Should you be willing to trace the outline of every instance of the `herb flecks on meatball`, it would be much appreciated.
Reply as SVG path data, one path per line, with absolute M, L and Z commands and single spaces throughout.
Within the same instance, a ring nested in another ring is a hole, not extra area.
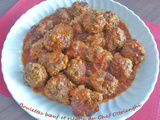
M 113 29 L 114 27 L 118 27 L 120 21 L 118 15 L 117 16 L 114 12 L 110 11 L 106 11 L 103 15 L 107 22 L 106 26 L 104 27 L 107 29 Z
M 78 0 L 76 3 L 75 1 L 72 5 L 72 9 L 71 12 L 74 17 L 80 16 L 81 15 L 89 10 L 90 8 L 89 4 L 86 2 L 81 1 L 79 2 Z
M 68 10 L 65 8 L 58 8 L 57 10 L 56 8 L 55 14 L 54 12 L 52 16 L 51 14 L 50 20 L 52 20 L 54 25 L 61 24 L 59 23 L 69 24 L 72 19 L 70 14 Z
M 64 70 L 69 79 L 74 83 L 78 85 L 81 84 L 85 84 L 85 81 L 83 81 L 84 79 L 83 78 L 85 77 L 86 71 L 86 66 L 84 61 L 78 57 L 79 58 L 73 59 L 68 63 L 68 64 L 66 69 Z
M 124 31 L 122 30 L 118 27 L 117 28 L 109 29 L 106 30 L 105 41 L 106 39 L 106 49 L 111 52 L 112 51 L 116 51 L 118 48 L 118 50 L 122 48 L 123 47 L 126 40 L 126 37 Z
M 71 103 L 73 111 L 73 113 L 77 116 L 90 116 L 94 114 L 95 112 L 99 111 L 99 107 L 101 102 L 103 99 L 103 98 L 102 94 L 98 92 L 92 91 L 89 89 L 84 87 L 84 85 L 83 85 L 78 86 L 74 91 L 73 89 L 70 93 L 72 97 L 71 98 Z
M 100 70 L 97 71 L 93 74 L 90 76 L 89 75 L 88 81 L 89 79 L 88 84 L 90 88 L 103 94 L 103 98 L 107 98 L 107 97 L 112 95 L 114 94 L 116 89 L 118 86 L 118 81 L 114 76 L 107 72 Z
M 73 28 L 76 35 L 79 35 L 85 32 L 85 30 L 82 25 L 81 22 L 81 16 L 77 16 L 79 17 L 75 17 L 74 20 L 72 20 L 70 24 Z
M 47 71 L 51 76 L 56 75 L 62 70 L 64 70 L 66 67 L 68 62 L 68 58 L 67 55 L 62 54 L 64 53 L 57 52 L 54 52 L 50 53 L 44 54 L 40 57 L 38 62 L 43 65 L 44 65 Z
M 87 60 L 91 62 L 92 64 L 93 62 L 93 66 L 97 71 L 98 69 L 103 70 L 107 70 L 109 66 L 111 61 L 112 61 L 112 57 L 113 57 L 111 53 L 108 51 L 103 49 L 102 47 L 94 45 L 95 46 L 90 46 L 87 51 L 86 56 Z
M 43 87 L 46 83 L 48 79 L 48 75 L 46 70 L 44 69 L 46 68 L 38 63 L 32 63 L 30 62 L 28 63 L 27 64 L 23 75 L 24 83 L 32 88 L 37 87 Z
M 44 44 L 44 40 L 46 39 L 42 38 L 41 39 L 32 45 L 30 51 L 30 56 L 31 56 L 33 60 L 37 60 L 40 56 L 47 53 L 48 51 L 45 49 Z
M 76 87 L 77 86 L 73 84 L 63 73 L 59 73 L 58 75 L 52 77 L 48 80 L 44 90 L 44 92 L 48 99 L 49 98 L 50 100 L 54 100 L 60 103 L 62 103 L 66 105 L 70 105 L 70 101 L 71 103 L 70 98 L 71 98 L 70 91 L 75 89 Z
M 103 29 L 106 24 L 106 22 L 105 18 L 104 18 L 102 13 L 101 13 L 96 10 L 91 10 L 91 11 L 84 13 L 84 16 L 83 14 L 81 22 L 83 26 L 87 32 L 92 33 L 98 33 L 102 32 Z
M 88 47 L 86 44 L 80 41 L 75 41 L 73 42 L 72 42 L 70 46 L 65 52 L 67 56 L 71 59 L 76 58 L 79 56 L 82 60 L 85 60 L 86 58 L 86 54 Z
M 135 39 L 130 39 L 132 40 L 127 40 L 121 52 L 122 56 L 123 56 L 130 59 L 134 64 L 138 64 L 141 63 L 146 55 L 144 47 Z
M 43 38 L 46 33 L 50 30 L 53 29 L 54 26 L 52 21 L 50 20 L 45 20 L 31 27 L 30 31 L 28 32 L 28 36 L 27 34 L 29 40 L 28 41 L 25 45 L 24 47 L 24 51 L 25 50 L 31 49 L 30 48 L 32 45 L 33 44 L 39 40 L 39 39 Z
M 86 45 L 91 46 L 97 45 L 98 46 L 104 47 L 105 45 L 105 41 L 104 34 L 102 33 L 97 33 L 99 34 L 89 35 L 85 40 Z
M 119 81 L 124 81 L 129 78 L 131 73 L 132 73 L 132 69 L 133 65 L 131 60 L 127 58 L 121 56 L 120 53 L 115 53 L 113 58 L 113 62 L 112 60 L 110 68 L 111 70 L 111 74 L 115 76 Z
M 44 40 L 45 38 L 44 44 L 47 50 L 48 49 L 50 51 L 60 51 L 64 49 L 69 47 L 72 39 L 73 39 L 74 35 L 73 29 L 70 25 L 66 25 L 62 23 L 57 25 L 56 25 L 53 30 L 49 31 L 44 37 Z

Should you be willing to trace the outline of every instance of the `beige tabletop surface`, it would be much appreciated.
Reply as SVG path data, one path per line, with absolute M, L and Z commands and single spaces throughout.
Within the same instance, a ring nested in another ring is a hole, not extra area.
M 160 0 L 115 0 L 126 6 L 137 14 L 141 19 L 146 20 L 150 22 L 152 22 L 160 25 Z M 7 97 L 2 94 L 0 94 L 0 120 L 34 120 L 36 119 L 32 117 L 27 113 L 12 99 Z M 19 0 L 0 0 L 0 17 L 1 17 Z

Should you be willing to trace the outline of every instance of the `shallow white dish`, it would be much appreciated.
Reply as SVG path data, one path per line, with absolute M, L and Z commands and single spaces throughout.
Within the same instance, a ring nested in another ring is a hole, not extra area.
M 21 102 L 25 106 L 24 110 L 34 117 L 38 119 L 53 119 L 53 117 L 46 117 L 45 113 L 46 113 L 54 115 L 55 117 L 59 115 L 59 119 L 64 116 L 65 118 L 71 117 L 71 118 L 75 117 L 72 111 L 71 106 L 66 106 L 53 101 L 50 101 L 45 97 L 43 95 L 34 93 L 31 88 L 26 86 L 23 81 L 23 66 L 21 61 L 23 40 L 31 26 L 39 22 L 44 17 L 49 15 L 54 12 L 57 8 L 62 7 L 67 7 L 71 6 L 73 2 L 78 0 L 49 0 L 41 3 L 35 6 L 29 10 L 19 18 L 8 34 L 3 46 L 1 63 L 2 61 L 2 70 L 5 82 L 9 90 L 13 97 L 17 102 L 23 108 Z M 98 112 L 91 117 L 95 117 L 97 119 L 101 116 L 105 116 L 110 115 L 110 118 L 114 120 L 125 119 L 133 115 L 136 111 L 140 109 L 141 107 L 148 99 L 153 90 L 157 80 L 159 60 L 158 57 L 158 52 L 156 44 L 153 37 L 150 32 L 141 19 L 130 10 L 126 7 L 116 2 L 107 0 L 82 0 L 89 3 L 92 8 L 103 11 L 110 10 L 116 13 L 127 26 L 133 38 L 137 39 L 144 47 L 146 51 L 146 56 L 144 61 L 140 64 L 140 68 L 138 69 L 137 74 L 135 80 L 130 88 L 119 96 L 114 99 L 107 102 L 101 104 L 99 112 Z M 39 110 L 39 114 L 31 110 Z M 126 110 L 124 111 L 131 109 L 127 112 L 121 112 L 121 111 Z M 40 115 L 42 112 L 45 114 Z M 134 106 L 138 106 L 134 109 Z M 104 120 L 109 118 L 103 118 Z M 120 111 L 121 113 L 116 113 Z

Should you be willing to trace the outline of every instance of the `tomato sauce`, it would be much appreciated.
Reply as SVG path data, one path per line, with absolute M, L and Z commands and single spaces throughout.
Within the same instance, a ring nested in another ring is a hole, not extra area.
M 134 81 L 136 74 L 137 68 L 138 70 L 139 65 L 133 65 L 133 72 L 131 74 L 130 78 L 128 79 L 124 82 L 119 82 L 119 86 L 116 89 L 115 95 L 114 93 L 112 96 L 111 96 L 103 100 L 103 102 L 107 102 L 110 99 L 112 99 L 119 95 L 123 92 L 127 90 L 132 84 L 133 80 Z M 27 43 L 31 37 L 29 33 L 25 36 L 27 37 L 24 39 L 22 58 L 22 62 L 24 66 L 25 69 L 26 64 L 29 62 L 37 62 L 33 60 L 32 59 L 30 56 L 30 51 L 29 49 L 25 50 L 24 47 L 25 43 L 26 45 Z M 127 38 L 127 40 L 131 39 L 132 38 L 128 30 L 128 29 L 124 23 L 120 21 L 119 27 L 123 30 L 124 30 L 125 34 Z M 78 39 L 79 40 L 83 42 L 84 42 L 85 38 L 86 38 L 88 34 L 87 32 L 85 33 L 84 34 L 75 36 L 74 40 Z M 33 91 L 36 93 L 42 93 L 40 94 L 45 95 L 44 92 L 44 87 L 35 87 L 37 88 L 33 88 Z M 49 19 L 51 15 L 49 16 L 48 16 L 41 20 L 41 21 Z M 67 9 L 70 10 L 70 8 Z
M 122 29 L 125 33 L 127 40 L 131 39 L 132 38 L 127 27 L 126 28 L 125 22 L 124 24 L 121 20 L 120 23 L 118 27 Z

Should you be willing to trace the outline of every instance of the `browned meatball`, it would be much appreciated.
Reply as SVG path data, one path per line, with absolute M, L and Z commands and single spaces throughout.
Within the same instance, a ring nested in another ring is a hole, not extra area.
M 126 37 L 124 31 L 117 27 L 118 28 L 110 29 L 106 30 L 106 38 L 105 36 L 106 42 L 106 49 L 109 51 L 115 51 L 117 49 L 121 49 L 123 46 L 126 40 Z
M 48 71 L 51 76 L 58 74 L 59 72 L 60 71 L 66 68 L 68 61 L 68 57 L 62 53 L 58 52 L 54 52 L 50 53 L 44 54 L 39 58 L 39 63 L 40 63 L 46 67 L 47 73 Z
M 111 53 L 106 50 L 105 51 L 102 47 L 94 45 L 95 46 L 90 46 L 87 51 L 86 56 L 87 60 L 93 63 L 93 67 L 97 70 L 99 69 L 103 70 L 107 70 L 107 69 L 109 66 L 113 56 L 112 55 Z
M 84 33 L 85 31 L 80 21 L 81 19 L 81 17 L 75 17 L 74 20 L 72 20 L 70 24 L 71 24 L 74 29 L 76 35 L 78 35 Z
M 44 45 L 44 38 L 41 38 L 40 40 L 32 45 L 30 51 L 30 56 L 31 56 L 33 60 L 37 60 L 42 54 L 46 54 L 48 52 L 45 48 Z
M 91 10 L 91 11 L 84 13 L 84 16 L 83 14 L 81 22 L 83 26 L 85 29 L 86 30 L 90 33 L 97 33 L 101 32 L 106 24 L 106 22 L 105 18 L 104 18 L 102 13 L 101 13 L 96 10 Z
M 44 44 L 46 48 L 50 51 L 60 51 L 64 49 L 69 47 L 70 45 L 70 43 L 73 38 L 74 32 L 73 33 L 73 28 L 71 26 L 63 24 L 59 24 L 55 26 L 53 30 L 49 32 L 44 36 L 45 40 Z
M 98 70 L 95 64 L 89 61 L 85 61 L 86 63 L 86 76 L 88 77 Z
M 70 105 L 71 101 L 70 100 L 71 94 L 70 96 L 70 91 L 75 89 L 76 87 L 76 85 L 75 85 L 70 81 L 69 80 L 63 73 L 59 73 L 58 75 L 52 77 L 48 80 L 44 90 L 44 92 L 48 99 L 49 98 L 50 100 L 54 100 L 60 103 L 62 103 L 66 105 Z
M 86 71 L 86 67 L 84 61 L 81 60 L 83 59 L 77 58 L 76 59 L 72 59 L 68 64 L 66 69 L 65 70 L 66 75 L 67 75 L 72 82 L 78 85 L 79 84 L 85 84 L 85 80 L 84 82 L 83 79 L 85 76 Z
M 133 68 L 132 61 L 129 59 L 121 56 L 120 53 L 115 53 L 114 56 L 113 60 L 110 67 L 111 71 L 111 74 L 115 76 L 119 81 L 124 81 L 128 78 L 129 78 L 132 71 L 132 66 Z
M 130 39 L 132 40 L 127 40 L 121 52 L 122 56 L 123 56 L 130 59 L 134 64 L 138 64 L 142 62 L 146 54 L 145 55 L 145 50 L 143 46 L 135 39 Z
M 80 41 L 84 43 L 85 43 L 86 38 L 90 35 L 89 33 L 85 32 L 84 33 L 77 35 L 75 35 L 75 39 L 74 37 L 73 41 Z
M 50 19 L 52 20 L 55 25 L 62 23 L 69 24 L 71 20 L 71 16 L 69 12 L 66 8 L 60 8 L 56 9 L 55 13 L 52 15 L 51 15 Z
M 95 45 L 103 47 L 105 46 L 105 41 L 104 34 L 102 33 L 98 33 L 100 34 L 89 35 L 85 41 L 86 45 L 89 45 L 94 46 Z
M 84 85 L 80 85 L 79 87 L 74 90 L 73 89 L 70 93 L 72 97 L 71 98 L 71 103 L 73 111 L 73 112 L 77 117 L 80 116 L 90 116 L 94 114 L 95 112 L 99 111 L 99 107 L 101 102 L 103 99 L 103 97 L 101 93 L 95 91 L 91 91 L 91 90 L 84 87 Z
M 86 59 L 86 52 L 88 47 L 87 46 L 85 43 L 78 41 L 74 41 L 76 42 L 72 42 L 70 47 L 66 50 L 66 55 L 70 58 L 75 58 L 79 56 L 80 56 L 81 59 L 84 60 Z
M 73 3 L 72 6 L 72 11 L 71 9 L 72 14 L 74 17 L 79 16 L 84 13 L 88 11 L 90 8 L 89 4 L 86 2 L 81 1 L 77 1 Z
M 30 48 L 32 44 L 36 42 L 41 38 L 43 38 L 47 31 L 51 30 L 51 28 L 52 30 L 54 26 L 52 21 L 50 20 L 45 20 L 41 22 L 36 25 L 32 26 L 29 32 L 28 33 L 29 39 L 28 37 L 29 41 L 25 44 L 24 49 L 26 50 Z
M 52 21 L 50 20 L 46 20 L 41 22 L 37 25 L 32 26 L 31 30 L 29 32 L 33 35 L 34 35 L 35 38 L 39 39 L 43 37 L 47 31 L 53 29 L 54 26 Z
M 106 26 L 104 27 L 107 29 L 111 29 L 118 26 L 120 20 L 119 19 L 118 14 L 117 16 L 114 12 L 110 11 L 106 11 L 103 15 L 107 22 Z
M 97 71 L 89 77 L 88 82 L 89 87 L 93 88 L 92 89 L 97 91 L 103 94 L 103 98 L 107 98 L 107 96 L 110 96 L 115 93 L 115 91 L 118 86 L 118 80 L 113 76 L 109 73 L 101 70 L 99 70 Z
M 33 88 L 36 87 L 41 87 L 45 85 L 48 79 L 48 75 L 46 70 L 45 70 L 44 66 L 43 66 L 38 63 L 32 63 L 30 62 L 26 64 L 26 67 L 23 75 L 24 83 L 29 86 Z

